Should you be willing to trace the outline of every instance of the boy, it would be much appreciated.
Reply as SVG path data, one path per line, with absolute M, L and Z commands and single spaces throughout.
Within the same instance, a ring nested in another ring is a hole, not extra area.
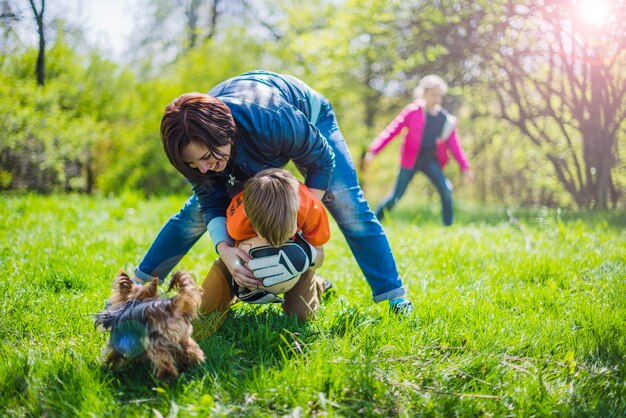
M 287 170 L 274 168 L 261 171 L 247 181 L 242 192 L 234 196 L 227 210 L 227 229 L 230 236 L 238 243 L 257 236 L 261 238 L 269 244 L 265 251 L 272 251 L 271 248 L 281 247 L 293 240 L 303 240 L 311 247 L 308 256 L 314 258 L 313 265 L 305 271 L 293 271 L 293 264 L 276 274 L 277 280 L 287 280 L 300 273 L 300 277 L 295 286 L 285 293 L 282 308 L 287 314 L 294 315 L 302 322 L 315 314 L 319 308 L 322 294 L 332 286 L 329 282 L 315 274 L 315 269 L 322 265 L 324 255 L 322 245 L 329 241 L 330 235 L 328 219 L 323 204 Z M 201 314 L 218 314 L 215 330 L 221 325 L 231 304 L 236 301 L 235 297 L 253 303 L 261 303 L 256 298 L 263 298 L 268 301 L 281 301 L 277 297 L 261 290 L 250 290 L 237 284 L 222 260 L 218 257 L 202 286 L 204 290 Z M 248 264 L 256 262 L 253 257 Z

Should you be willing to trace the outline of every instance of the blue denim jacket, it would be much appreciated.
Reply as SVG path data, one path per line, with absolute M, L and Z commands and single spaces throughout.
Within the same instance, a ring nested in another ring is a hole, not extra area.
M 237 136 L 234 140 L 234 163 L 244 177 L 249 177 L 266 168 L 275 167 L 283 167 L 291 160 L 306 173 L 305 183 L 308 187 L 323 190 L 328 188 L 334 166 L 334 153 L 327 140 L 315 126 L 322 104 L 328 103 L 326 99 L 297 78 L 265 71 L 251 71 L 225 81 L 214 87 L 208 94 L 217 97 L 229 107 L 237 127 Z M 232 197 L 227 183 L 233 167 L 231 163 L 222 173 L 206 173 L 214 181 L 212 186 L 191 183 L 198 199 L 205 223 L 208 225 L 213 218 L 225 216 L 225 211 Z

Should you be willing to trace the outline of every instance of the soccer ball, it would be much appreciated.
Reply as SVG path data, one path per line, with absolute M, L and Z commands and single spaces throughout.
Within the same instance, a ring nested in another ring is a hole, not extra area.
M 264 286 L 262 285 L 258 288 L 264 289 L 274 294 L 279 295 L 289 291 L 295 286 L 299 279 L 301 275 L 298 275 L 286 281 L 269 286 Z M 244 250 L 249 253 L 252 249 L 261 246 L 266 246 L 270 244 L 263 239 L 257 236 L 244 240 L 237 245 Z

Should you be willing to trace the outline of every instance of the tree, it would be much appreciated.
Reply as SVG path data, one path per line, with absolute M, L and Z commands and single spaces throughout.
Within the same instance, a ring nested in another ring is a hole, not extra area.
M 0 47 L 0 54 L 6 54 L 10 52 L 14 43 L 14 38 L 16 38 L 14 26 L 23 19 L 16 7 L 12 5 L 9 0 L 3 0 L 0 4 L 0 30 L 1 34 Z
M 137 3 L 137 9 L 141 10 L 142 21 L 138 23 L 133 36 L 134 42 L 135 60 L 143 64 L 146 68 L 141 71 L 145 73 L 158 74 L 160 67 L 173 63 L 188 51 L 203 46 L 206 40 L 211 40 L 219 34 L 217 28 L 222 26 L 227 27 L 241 23 L 243 28 L 242 18 L 249 12 L 245 9 L 244 0 L 235 0 L 227 2 L 219 0 L 146 0 Z M 222 23 L 226 19 L 232 19 L 232 22 Z
M 37 85 L 43 86 L 45 82 L 45 30 L 43 17 L 45 9 L 45 0 L 40 0 L 40 7 L 38 12 L 34 0 L 29 0 L 38 28 L 39 44 L 39 51 L 36 66 Z
M 626 55 L 624 51 L 625 35 L 622 18 L 626 11 L 624 0 L 612 2 L 594 2 L 592 7 L 603 8 L 603 13 L 593 12 L 597 20 L 592 22 L 583 13 L 584 2 L 573 0 L 542 0 L 523 3 L 508 1 L 503 7 L 508 22 L 500 38 L 500 51 L 494 58 L 495 68 L 490 74 L 492 88 L 497 94 L 501 116 L 518 129 L 542 152 L 553 167 L 559 181 L 580 208 L 607 208 L 610 202 L 615 208 L 621 192 L 615 180 L 614 172 L 618 161 L 618 137 L 623 130 L 623 123 L 626 118 Z

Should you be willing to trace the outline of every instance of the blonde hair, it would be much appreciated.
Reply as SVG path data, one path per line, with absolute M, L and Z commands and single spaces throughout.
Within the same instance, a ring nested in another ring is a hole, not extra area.
M 297 219 L 300 202 L 299 193 L 299 182 L 292 173 L 284 169 L 272 168 L 261 171 L 247 181 L 244 186 L 243 195 L 245 212 L 254 230 L 274 247 L 283 245 L 293 234 Z
M 448 86 L 446 82 L 440 77 L 434 74 L 430 74 L 420 79 L 417 87 L 415 88 L 413 93 L 415 98 L 423 98 L 424 91 L 429 89 L 436 88 L 440 88 L 444 96 L 448 90 Z

